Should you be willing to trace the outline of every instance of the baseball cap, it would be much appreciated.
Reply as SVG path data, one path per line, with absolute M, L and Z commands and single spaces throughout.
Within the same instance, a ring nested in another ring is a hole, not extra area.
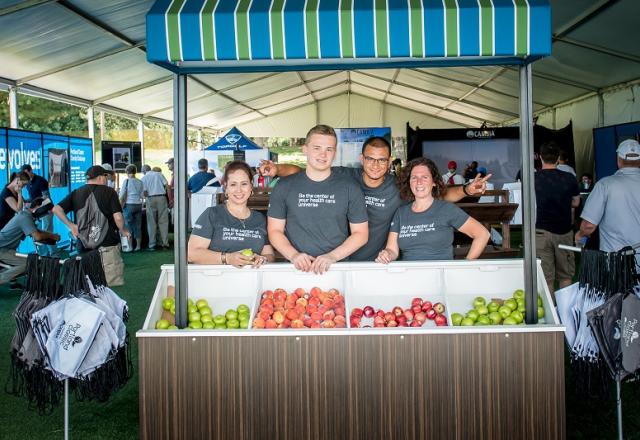
M 618 157 L 624 160 L 640 160 L 640 145 L 637 140 L 631 139 L 627 139 L 619 144 L 617 149 L 617 153 Z
M 478 173 L 483 174 L 487 174 L 487 169 L 484 167 L 478 167 L 477 170 Z
M 174 162 L 174 158 L 172 158 L 174 157 L 170 158 L 164 163 L 167 164 L 173 164 Z
M 453 168 L 457 169 L 457 163 L 454 161 L 449 161 L 448 164 L 447 168 L 449 169 L 453 169 Z
M 94 179 L 100 176 L 113 174 L 113 172 L 106 169 L 99 165 L 96 165 L 91 167 L 86 171 L 86 175 L 87 179 Z

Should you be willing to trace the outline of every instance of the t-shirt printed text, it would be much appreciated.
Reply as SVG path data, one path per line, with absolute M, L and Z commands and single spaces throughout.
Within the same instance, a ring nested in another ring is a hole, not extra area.
M 302 193 L 298 193 L 298 207 L 317 207 L 321 204 L 335 204 L 335 194 L 318 194 Z

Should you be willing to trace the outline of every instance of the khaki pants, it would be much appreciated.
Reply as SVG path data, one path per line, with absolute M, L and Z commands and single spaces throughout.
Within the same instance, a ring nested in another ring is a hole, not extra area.
M 0 262 L 11 267 L 6 269 L 0 268 L 0 284 L 4 284 L 9 282 L 26 271 L 27 258 L 25 258 L 16 256 L 16 250 L 12 249 L 4 249 L 0 248 Z
M 100 247 L 99 250 L 101 256 L 102 264 L 108 286 L 111 287 L 124 285 L 124 264 L 121 256 L 120 245 L 114 245 L 116 246 Z
M 553 286 L 554 281 L 563 282 L 571 282 L 575 271 L 575 264 L 573 252 L 562 250 L 558 248 L 558 244 L 564 244 L 570 246 L 574 246 L 574 235 L 572 231 L 565 234 L 554 234 L 545 230 L 536 229 L 536 251 L 537 257 L 541 259 L 541 264 L 547 285 Z
M 149 248 L 152 248 L 156 246 L 156 228 L 159 228 L 161 242 L 160 246 L 168 246 L 168 231 L 169 219 L 167 199 L 165 196 L 151 196 L 146 198 L 146 215 L 149 243 Z

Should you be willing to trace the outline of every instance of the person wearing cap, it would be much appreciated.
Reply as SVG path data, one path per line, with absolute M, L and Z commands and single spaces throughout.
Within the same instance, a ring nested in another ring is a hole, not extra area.
M 640 144 L 635 139 L 628 139 L 620 143 L 617 152 L 617 161 L 618 171 L 614 174 L 597 181 L 588 197 L 581 215 L 582 220 L 579 231 L 575 235 L 575 241 L 580 244 L 587 237 L 591 236 L 597 227 L 599 227 L 600 241 L 600 250 L 608 252 L 618 251 L 624 247 L 640 243 Z M 640 255 L 636 254 L 636 264 L 640 265 Z
M 71 192 L 53 208 L 53 213 L 67 226 L 74 238 L 78 239 L 78 226 L 67 217 L 67 213 L 74 211 L 74 217 L 78 220 L 78 211 L 83 208 L 89 195 L 93 193 L 100 210 L 107 220 L 109 226 L 107 234 L 98 248 L 101 254 L 102 263 L 108 286 L 124 285 L 124 265 L 120 251 L 120 235 L 130 238 L 130 234 L 126 227 L 119 198 L 115 190 L 107 186 L 108 178 L 113 173 L 96 164 L 86 171 L 87 184 Z
M 30 179 L 26 186 L 27 191 L 29 195 L 29 199 L 27 202 L 34 200 L 41 197 L 45 198 L 49 198 L 49 183 L 45 178 L 34 173 L 31 164 L 26 164 L 21 167 L 21 171 L 22 171 L 29 175 Z M 53 215 L 50 211 L 48 214 L 41 217 L 38 222 L 41 229 L 48 232 L 53 232 Z M 48 246 L 48 255 L 55 255 L 58 251 L 52 246 Z
M 443 175 L 442 178 L 445 185 L 461 185 L 465 183 L 465 178 L 457 173 L 457 163 L 453 160 L 448 162 L 447 169 L 448 167 L 448 172 Z
M 141 179 L 143 186 L 144 195 L 146 198 L 146 217 L 149 242 L 148 250 L 152 251 L 156 249 L 157 241 L 157 231 L 159 231 L 161 241 L 160 246 L 165 249 L 169 249 L 168 234 L 169 213 L 168 213 L 167 190 L 168 184 L 166 179 L 161 172 L 151 169 Z
M 51 202 L 46 198 L 47 204 L 43 207 L 44 197 L 38 197 L 31 200 L 29 207 L 22 210 L 13 217 L 0 231 L 0 262 L 10 267 L 0 272 L 0 284 L 4 284 L 10 282 L 25 272 L 26 268 L 26 258 L 22 257 L 16 256 L 16 250 L 22 240 L 27 236 L 31 236 L 35 242 L 56 242 L 60 239 L 60 235 L 45 231 L 39 230 L 36 226 L 35 221 L 37 217 L 49 214 L 52 207 Z M 16 283 L 11 283 L 11 289 L 22 287 Z
M 105 163 L 101 165 L 103 169 L 104 169 L 109 172 L 110 172 L 107 176 L 107 186 L 115 189 L 115 182 L 113 170 L 112 166 L 108 163 Z
M 216 178 L 215 174 L 211 173 L 208 169 L 208 160 L 205 158 L 201 158 L 198 162 L 198 167 L 199 171 L 189 178 L 187 185 L 187 188 L 190 193 L 195 193 L 199 191 L 206 186 L 215 186 L 219 187 L 220 185 Z
M 536 213 L 536 254 L 541 260 L 542 269 L 550 292 L 555 293 L 554 282 L 558 282 L 560 288 L 570 285 L 575 272 L 574 256 L 572 252 L 567 252 L 557 248 L 560 244 L 572 246 L 573 242 L 573 217 L 572 208 L 578 207 L 580 203 L 579 189 L 575 178 L 571 174 L 557 169 L 559 149 L 555 142 L 551 141 L 540 146 L 540 155 L 542 162 L 542 167 L 535 175 Z

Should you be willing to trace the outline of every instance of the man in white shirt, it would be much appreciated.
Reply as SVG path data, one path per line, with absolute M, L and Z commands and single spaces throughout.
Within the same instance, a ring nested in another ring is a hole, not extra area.
M 448 162 L 448 172 L 442 176 L 445 185 L 461 185 L 465 183 L 464 177 L 458 174 L 457 173 L 457 163 L 453 160 Z
M 156 249 L 156 229 L 159 228 L 161 242 L 160 246 L 164 249 L 169 249 L 168 234 L 168 227 L 169 221 L 168 212 L 167 189 L 168 182 L 162 173 L 150 170 L 141 179 L 146 199 L 146 217 L 149 240 L 149 245 L 148 250 L 152 251 Z
M 573 167 L 571 167 L 568 163 L 568 157 L 566 152 L 562 150 L 561 149 L 560 154 L 556 168 L 561 171 L 567 172 L 573 175 L 574 176 L 576 176 L 576 173 Z

